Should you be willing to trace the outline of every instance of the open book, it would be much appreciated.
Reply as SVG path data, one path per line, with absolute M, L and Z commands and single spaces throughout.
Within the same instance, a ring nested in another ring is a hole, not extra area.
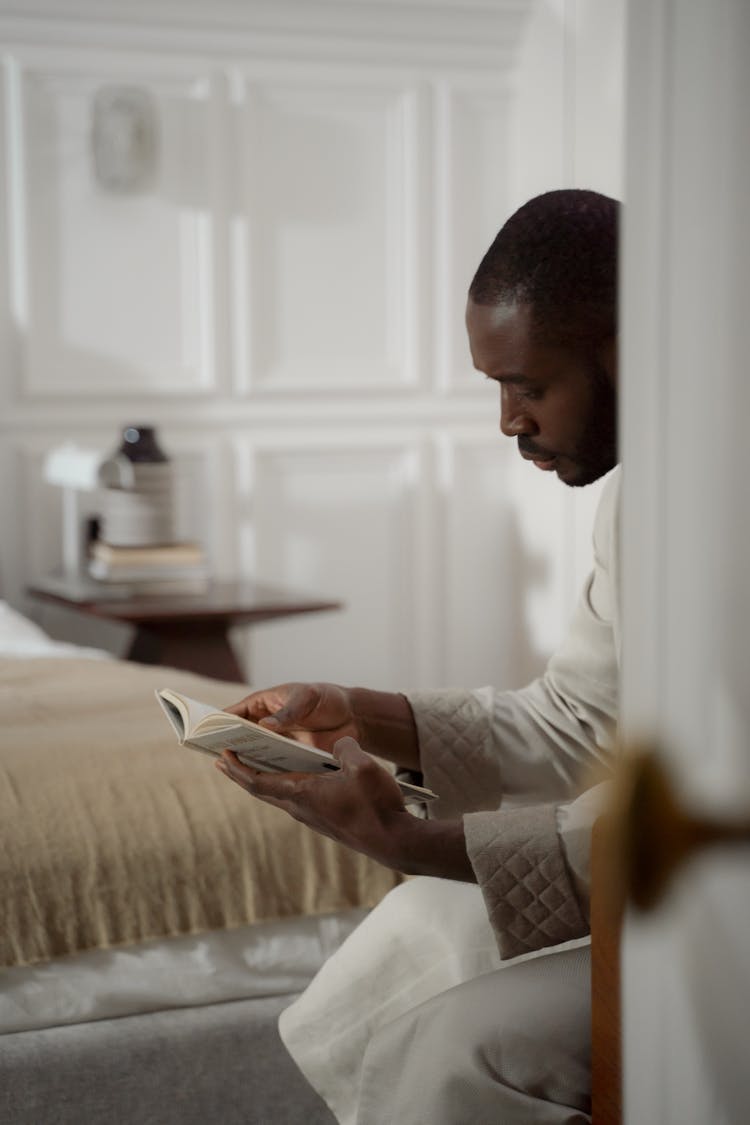
M 219 757 L 224 749 L 232 749 L 241 761 L 255 769 L 271 772 L 322 772 L 340 769 L 340 765 L 332 754 L 266 729 L 253 722 L 192 699 L 169 689 L 161 689 L 155 694 L 178 738 L 179 744 Z M 399 786 L 406 800 L 426 802 L 436 797 L 431 790 L 398 779 Z

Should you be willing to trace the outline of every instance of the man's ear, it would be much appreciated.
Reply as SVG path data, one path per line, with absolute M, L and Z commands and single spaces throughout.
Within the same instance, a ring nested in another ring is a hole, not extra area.
M 617 389 L 618 381 L 618 340 L 616 335 L 603 340 L 596 350 L 596 356 L 598 361 L 604 370 L 611 385 L 615 389 Z

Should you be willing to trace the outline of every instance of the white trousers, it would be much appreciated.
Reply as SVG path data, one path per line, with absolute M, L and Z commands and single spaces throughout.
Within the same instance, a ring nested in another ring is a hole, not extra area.
M 570 942 L 553 950 L 501 963 L 480 890 L 474 885 L 420 877 L 398 887 L 383 900 L 325 964 L 304 993 L 281 1016 L 279 1028 L 284 1043 L 303 1073 L 331 1108 L 340 1125 L 578 1125 L 590 1121 L 590 1010 L 589 955 L 586 941 Z

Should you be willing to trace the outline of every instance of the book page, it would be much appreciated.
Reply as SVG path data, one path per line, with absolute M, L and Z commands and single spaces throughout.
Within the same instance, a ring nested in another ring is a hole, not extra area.
M 235 725 L 244 721 L 225 712 L 217 712 L 216 707 L 200 702 L 168 689 L 162 689 L 156 693 L 161 702 L 167 706 L 170 718 L 174 725 L 175 716 L 173 711 L 177 711 L 182 722 L 182 731 L 183 737 L 191 736 L 206 720 L 215 719 L 214 729 Z

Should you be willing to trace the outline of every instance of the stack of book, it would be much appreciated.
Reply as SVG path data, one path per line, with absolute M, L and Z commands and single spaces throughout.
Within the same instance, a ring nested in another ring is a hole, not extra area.
M 89 575 L 108 588 L 102 592 L 119 593 L 125 587 L 131 595 L 186 594 L 204 593 L 208 587 L 210 575 L 206 556 L 200 543 L 179 542 L 157 546 L 116 546 L 97 539 L 90 547 Z

